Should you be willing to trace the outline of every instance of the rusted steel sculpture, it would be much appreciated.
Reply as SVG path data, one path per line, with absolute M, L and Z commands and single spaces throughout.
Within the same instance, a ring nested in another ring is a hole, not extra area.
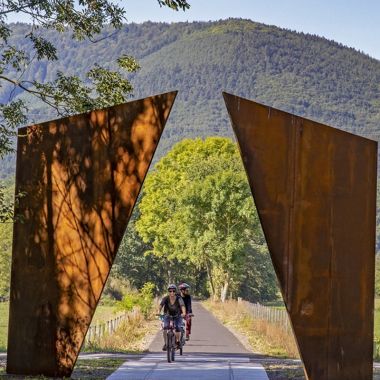
M 240 148 L 252 192 L 292 326 L 303 362 L 307 378 L 311 380 L 372 380 L 374 282 L 377 142 L 345 132 L 229 94 L 223 95 Z
M 24 217 L 23 223 L 16 223 L 14 228 L 7 372 L 16 374 L 56 376 L 70 376 L 107 278 L 136 200 L 175 98 L 176 91 L 105 109 L 19 129 L 16 180 L 16 192 L 27 192 L 16 210 L 17 215 Z

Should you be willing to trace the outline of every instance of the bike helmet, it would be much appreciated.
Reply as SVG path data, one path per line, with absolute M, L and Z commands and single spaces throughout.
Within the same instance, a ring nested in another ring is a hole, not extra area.
M 173 289 L 176 290 L 177 290 L 177 286 L 174 284 L 170 284 L 167 289 L 168 291 Z
M 187 283 L 183 283 L 179 285 L 179 289 L 181 290 L 185 290 L 190 288 L 190 287 Z

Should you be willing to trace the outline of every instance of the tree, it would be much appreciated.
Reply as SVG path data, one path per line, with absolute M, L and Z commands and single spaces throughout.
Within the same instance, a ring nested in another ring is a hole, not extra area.
M 121 243 L 111 272 L 114 276 L 128 280 L 133 286 L 139 289 L 147 282 L 153 282 L 160 291 L 165 287 L 165 271 L 162 264 L 157 258 L 150 255 L 148 256 L 144 254 L 151 249 L 150 245 L 143 242 L 141 238 L 138 234 L 135 227 L 136 220 L 139 216 L 138 209 L 136 206 L 128 224 L 128 227 Z
M 246 268 L 261 260 L 253 259 L 259 252 L 266 263 L 270 261 L 247 180 L 236 145 L 230 139 L 213 137 L 202 140 L 184 140 L 176 145 L 156 166 L 155 170 L 146 180 L 144 187 L 144 194 L 139 207 L 141 215 L 136 224 L 137 229 L 143 240 L 152 246 L 150 253 L 167 260 L 189 261 L 199 269 L 206 269 L 211 293 L 215 296 L 220 293 L 220 299 L 225 300 L 230 289 L 238 293 L 244 281 L 251 279 L 251 285 L 254 286 L 254 280 L 246 274 Z M 260 267 L 265 273 L 253 270 L 256 276 L 270 279 L 266 285 L 276 289 L 275 278 L 271 264 Z M 268 294 L 275 294 L 275 291 L 268 291 Z M 264 250 L 266 255 L 261 255 Z
M 81 78 L 77 76 L 69 76 L 62 72 L 57 72 L 56 79 L 48 83 L 42 83 L 37 80 L 26 80 L 22 78 L 30 65 L 37 60 L 43 60 L 54 61 L 58 60 L 58 53 L 54 44 L 45 37 L 44 32 L 51 29 L 61 32 L 71 32 L 73 39 L 80 40 L 87 39 L 95 43 L 103 28 L 108 25 L 115 29 L 120 28 L 125 18 L 125 10 L 110 0 L 80 0 L 79 4 L 72 0 L 5 0 L 0 3 L 0 37 L 2 54 L 0 58 L 0 87 L 7 87 L 9 102 L 0 105 L 0 159 L 13 150 L 13 137 L 15 133 L 15 128 L 27 122 L 28 103 L 16 96 L 24 92 L 38 99 L 56 111 L 57 116 L 64 116 L 69 114 L 83 112 L 124 102 L 131 93 L 133 88 L 130 82 L 121 71 L 133 72 L 139 69 L 139 65 L 132 56 L 123 55 L 117 59 L 117 70 L 111 70 L 102 66 L 98 63 Z M 6 23 L 8 17 L 13 14 L 20 14 L 27 15 L 30 21 L 30 27 L 25 36 L 28 47 L 24 48 L 14 44 L 11 26 Z M 176 10 L 189 8 L 188 2 L 184 0 L 157 0 L 160 6 L 166 6 Z M 0 204 L 3 197 L 0 188 Z M 9 212 L 7 207 L 5 213 Z
M 131 285 L 138 289 L 142 288 L 145 283 L 150 282 L 154 283 L 156 287 L 156 293 L 161 294 L 166 291 L 167 285 L 172 282 L 178 283 L 181 282 L 189 282 L 189 279 L 193 279 L 192 293 L 198 295 L 207 296 L 207 288 L 205 282 L 205 271 L 200 271 L 193 265 L 182 265 L 176 260 L 173 262 L 162 259 L 154 255 L 147 254 L 152 248 L 149 243 L 145 243 L 137 232 L 135 225 L 140 216 L 138 205 L 137 203 L 133 212 L 123 239 L 120 245 L 111 273 L 111 277 L 129 281 Z
M 13 228 L 13 224 L 11 218 L 13 210 L 10 210 L 11 201 L 14 191 L 14 187 L 11 183 L 11 180 L 6 181 L 2 190 L 3 190 L 0 194 L 0 208 L 2 203 L 4 207 L 2 210 L 3 214 L 3 218 L 0 222 L 0 271 L 1 275 L 0 280 L 0 298 L 5 297 L 9 295 L 11 264 L 12 236 Z

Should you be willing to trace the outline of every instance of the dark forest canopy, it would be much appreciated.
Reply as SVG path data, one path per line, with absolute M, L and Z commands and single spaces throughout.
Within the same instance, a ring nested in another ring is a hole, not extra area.
M 214 22 L 126 24 L 116 33 L 105 30 L 102 34 L 112 36 L 95 43 L 73 40 L 70 34 L 59 34 L 51 30 L 45 33 L 45 37 L 57 47 L 58 61 L 35 61 L 25 74 L 25 79 L 46 82 L 54 80 L 57 71 L 62 71 L 66 74 L 83 76 L 96 62 L 112 69 L 116 58 L 127 54 L 135 57 L 142 68 L 129 76 L 134 88 L 134 97 L 138 98 L 175 89 L 180 90 L 155 158 L 156 162 L 177 142 L 185 138 L 215 136 L 232 136 L 232 131 L 220 92 L 226 91 L 248 98 L 355 133 L 378 140 L 380 136 L 380 61 L 338 43 L 323 38 L 256 23 L 248 20 L 231 19 Z M 151 269 L 162 277 L 160 263 L 152 256 L 142 260 L 141 252 L 148 248 L 136 237 L 135 230 L 132 226 L 126 239 L 132 242 L 136 260 L 127 260 L 117 263 L 115 268 L 121 272 Z M 52 109 L 19 92 L 18 96 L 29 102 L 29 123 L 45 121 L 56 117 Z M 1 273 L 9 273 L 11 239 L 10 228 L 8 224 L 0 228 L 0 234 L 3 238 L 1 251 L 7 253 L 6 260 L 0 261 Z M 9 178 L 4 183 L 9 194 L 13 194 L 14 156 L 8 156 L 0 165 L 0 179 Z M 28 30 L 27 24 L 11 24 L 14 42 L 21 48 L 32 49 L 25 37 Z M 0 103 L 8 100 L 10 87 L 0 87 Z M 380 213 L 377 214 L 378 236 L 380 236 Z M 205 273 L 198 273 L 201 283 L 206 281 Z M 6 291 L 0 285 L 0 293 Z
M 134 55 L 141 66 L 141 70 L 130 75 L 135 98 L 143 97 L 174 89 L 179 90 L 179 95 L 160 145 L 160 156 L 175 143 L 186 137 L 203 137 L 212 135 L 231 136 L 232 132 L 220 92 L 226 91 L 340 128 L 376 139 L 380 134 L 380 62 L 360 52 L 324 38 L 239 19 L 231 19 L 216 22 L 160 23 L 127 24 L 108 38 L 96 43 L 73 40 L 69 34 L 61 35 L 53 31 L 46 32 L 46 38 L 56 45 L 60 60 L 54 62 L 40 61 L 32 64 L 25 77 L 41 81 L 52 81 L 59 70 L 69 74 L 82 75 L 96 62 L 112 68 L 112 64 L 121 54 Z M 29 112 L 29 122 L 43 121 L 54 117 L 53 111 L 33 100 Z M 25 35 L 28 26 L 21 24 L 13 24 L 15 43 L 26 44 Z M 9 159 L 1 165 L 0 178 L 13 172 L 13 160 Z M 8 95 L 6 86 L 0 89 L 0 101 L 4 101 Z M 111 33 L 104 31 L 104 35 Z

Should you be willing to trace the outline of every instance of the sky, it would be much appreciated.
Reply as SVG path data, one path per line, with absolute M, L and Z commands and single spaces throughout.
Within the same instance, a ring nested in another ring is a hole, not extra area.
M 127 0 L 119 1 L 115 0 L 115 2 L 124 6 L 127 12 L 127 21 L 140 23 L 148 20 L 165 22 L 218 20 L 232 17 L 250 19 L 254 21 L 302 32 L 314 34 L 334 40 L 347 46 L 352 47 L 380 60 L 380 0 L 188 0 L 191 6 L 186 12 L 180 11 L 176 12 L 165 8 L 160 8 L 156 0 Z M 17 17 L 12 17 L 8 21 L 26 21 Z

